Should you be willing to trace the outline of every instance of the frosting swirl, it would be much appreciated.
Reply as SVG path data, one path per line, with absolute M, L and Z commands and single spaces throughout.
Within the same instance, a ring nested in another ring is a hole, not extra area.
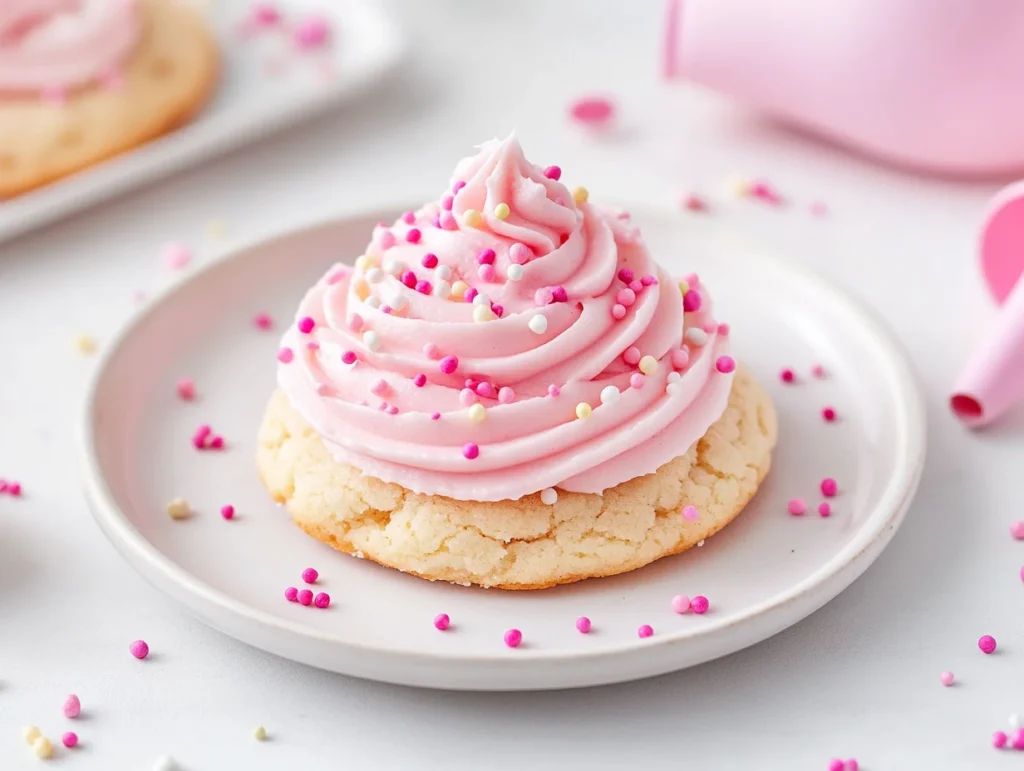
M 582 187 L 570 194 L 557 167 L 539 168 L 526 160 L 515 136 L 483 145 L 479 154 L 458 164 L 451 187 L 439 201 L 403 215 L 393 226 L 378 225 L 366 253 L 352 269 L 337 265 L 307 293 L 279 351 L 278 382 L 296 409 L 319 432 L 335 457 L 370 475 L 417 492 L 475 501 L 513 500 L 549 487 L 593 494 L 650 472 L 688 450 L 724 412 L 735 366 L 727 353 L 727 328 L 711 320 L 711 300 L 695 278 L 677 283 L 656 265 L 627 213 L 614 214 L 589 203 Z
M 130 53 L 141 33 L 135 0 L 3 0 L 0 9 L 0 91 L 41 91 L 54 88 L 65 89 L 82 86 L 111 72 Z

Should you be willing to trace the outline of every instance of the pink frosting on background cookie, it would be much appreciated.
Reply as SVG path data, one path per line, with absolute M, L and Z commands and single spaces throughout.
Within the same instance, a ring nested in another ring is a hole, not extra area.
M 681 287 L 655 263 L 628 215 L 608 212 L 571 193 L 558 179 L 560 173 L 528 163 L 515 137 L 485 144 L 478 155 L 462 162 L 441 200 L 404 215 L 391 228 L 380 226 L 354 271 L 336 265 L 306 296 L 282 344 L 296 355 L 278 368 L 279 383 L 296 409 L 322 436 L 336 458 L 374 476 L 418 492 L 479 501 L 514 499 L 552 487 L 592 494 L 650 472 L 687 451 L 725 411 L 733 375 L 714 366 L 729 346 L 712 318 L 712 303 L 702 286 L 691 286 L 685 302 Z M 450 295 L 459 280 L 468 286 L 463 300 Z

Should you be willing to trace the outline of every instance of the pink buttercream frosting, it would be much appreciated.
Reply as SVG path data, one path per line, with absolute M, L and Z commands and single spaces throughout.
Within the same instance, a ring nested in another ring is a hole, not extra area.
M 135 0 L 0 0 L 0 91 L 16 92 L 74 88 L 98 79 L 115 69 L 128 55 L 138 40 L 140 29 Z
M 734 374 L 715 365 L 729 347 L 725 329 L 712 320 L 712 302 L 694 276 L 688 286 L 676 282 L 655 263 L 629 215 L 603 210 L 558 182 L 560 171 L 531 164 L 513 137 L 485 144 L 477 156 L 462 161 L 441 200 L 404 215 L 392 227 L 380 226 L 354 269 L 336 265 L 306 295 L 279 353 L 278 383 L 298 412 L 319 432 L 334 457 L 372 476 L 418 492 L 474 501 L 514 500 L 550 487 L 593 494 L 655 470 L 686 451 L 723 414 Z M 474 300 L 456 299 L 463 281 Z

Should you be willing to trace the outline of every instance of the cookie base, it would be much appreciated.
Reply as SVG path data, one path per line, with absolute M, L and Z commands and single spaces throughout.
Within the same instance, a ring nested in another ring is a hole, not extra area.
M 206 22 L 193 9 L 173 0 L 142 0 L 139 4 L 141 36 L 122 70 L 123 82 L 115 88 L 96 84 L 71 92 L 63 105 L 47 104 L 38 95 L 0 96 L 0 199 L 12 197 L 44 185 L 157 138 L 187 122 L 206 103 L 216 83 L 219 69 L 219 50 Z
M 318 435 L 291 406 L 280 390 L 271 397 L 259 435 L 257 467 L 266 488 L 306 533 L 340 551 L 431 580 L 512 590 L 530 590 L 631 571 L 667 556 L 683 552 L 722 529 L 742 511 L 769 470 L 777 433 L 777 418 L 769 396 L 747 372 L 737 371 L 726 412 L 689 451 L 650 474 L 621 484 L 597 496 L 561 491 L 553 507 L 543 504 L 538 493 L 517 501 L 471 502 L 418 494 L 397 485 L 363 475 L 358 469 L 335 461 Z M 689 503 L 699 510 L 697 521 L 684 521 L 680 511 Z

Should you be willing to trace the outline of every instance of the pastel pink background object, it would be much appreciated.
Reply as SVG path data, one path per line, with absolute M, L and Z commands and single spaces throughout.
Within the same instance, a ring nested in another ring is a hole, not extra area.
M 810 129 L 854 149 L 901 166 L 956 175 L 982 176 L 1024 169 L 1024 54 L 1024 2 L 1017 0 L 841 0 L 818 2 L 795 0 L 668 0 L 663 66 L 666 77 L 687 79 L 713 88 L 785 121 Z
M 1024 397 L 1024 281 L 1018 281 L 1024 269 L 1024 182 L 1018 182 L 1004 189 L 993 199 L 982 228 L 980 247 L 980 256 L 982 273 L 992 295 L 1003 306 L 995 325 L 981 342 L 957 381 L 950 405 L 955 415 L 968 425 L 984 425 L 996 419 Z

